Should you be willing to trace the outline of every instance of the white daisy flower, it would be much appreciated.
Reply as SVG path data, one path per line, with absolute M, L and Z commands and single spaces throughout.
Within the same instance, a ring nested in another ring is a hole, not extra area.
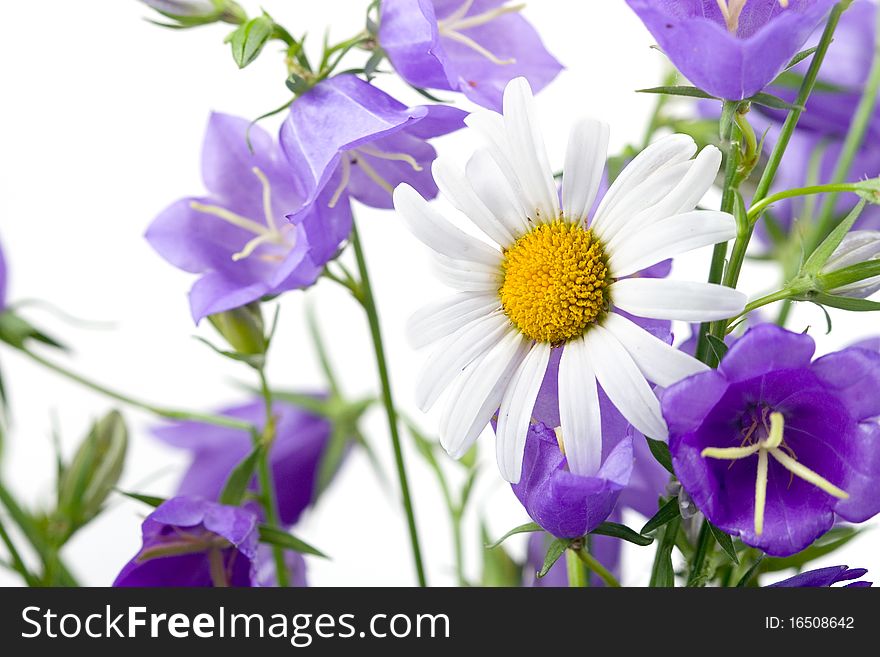
M 709 145 L 694 158 L 696 146 L 688 135 L 671 135 L 648 147 L 627 166 L 611 186 L 592 218 L 587 217 L 598 193 L 607 154 L 609 127 L 595 120 L 581 120 L 574 128 L 569 139 L 563 179 L 562 208 L 542 138 L 533 115 L 533 96 L 525 78 L 511 80 L 504 93 L 503 116 L 486 110 L 470 115 L 466 124 L 486 138 L 487 147 L 476 151 L 463 172 L 442 158 L 434 161 L 433 174 L 442 194 L 495 244 L 489 244 L 462 231 L 440 216 L 410 185 L 401 185 L 394 191 L 395 206 L 417 238 L 433 249 L 439 276 L 457 293 L 415 314 L 408 329 L 416 347 L 436 343 L 416 388 L 417 405 L 428 411 L 446 391 L 446 406 L 440 420 L 441 444 L 455 459 L 462 456 L 498 411 L 496 449 L 501 475 L 512 484 L 520 479 L 525 441 L 534 405 L 554 347 L 563 346 L 558 380 L 561 429 L 570 471 L 580 475 L 593 476 L 599 469 L 602 451 L 598 382 L 625 418 L 642 434 L 666 440 L 667 428 L 650 382 L 663 386 L 708 368 L 652 335 L 617 311 L 645 318 L 694 322 L 724 319 L 740 314 L 746 301 L 744 294 L 716 284 L 630 277 L 641 270 L 687 251 L 734 238 L 735 219 L 728 213 L 693 209 L 714 182 L 722 160 L 719 150 Z

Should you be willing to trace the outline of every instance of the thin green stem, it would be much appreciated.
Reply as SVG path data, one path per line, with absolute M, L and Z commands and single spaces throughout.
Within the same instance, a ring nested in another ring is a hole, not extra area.
M 229 417 L 161 407 L 143 401 L 113 390 L 103 385 L 90 380 L 79 374 L 32 351 L 25 346 L 18 350 L 35 362 L 60 375 L 93 391 L 125 404 L 171 420 L 189 420 L 249 432 L 253 432 L 253 426 L 249 423 Z
M 277 497 L 269 461 L 269 456 L 276 433 L 276 425 L 273 408 L 273 397 L 264 368 L 258 368 L 258 374 L 265 411 L 266 421 L 265 427 L 261 438 L 264 448 L 261 453 L 258 465 L 258 476 L 261 493 L 260 497 L 267 519 L 272 526 L 281 527 L 278 509 Z M 288 570 L 285 561 L 283 548 L 273 545 L 272 550 L 276 568 L 278 587 L 288 587 L 290 583 Z
M 876 12 L 874 53 L 870 73 L 849 129 L 831 179 L 831 183 L 842 183 L 848 176 L 857 153 L 862 145 L 880 93 L 880 12 Z M 833 228 L 835 206 L 838 192 L 834 192 L 823 199 L 815 230 L 806 246 L 806 252 L 810 253 Z
M 401 490 L 402 501 L 407 519 L 415 567 L 419 585 L 427 586 L 414 512 L 400 438 L 397 413 L 395 408 L 378 314 L 366 261 L 356 224 L 352 224 L 351 242 L 356 256 L 360 279 L 361 294 L 359 300 L 367 316 L 382 390 L 382 396 L 387 418 Z
M 608 587 L 617 588 L 621 587 L 620 583 L 608 569 L 600 562 L 584 547 L 577 551 L 577 556 L 582 563 L 591 571 L 596 573 L 605 583 Z
M 750 224 L 754 224 L 762 213 L 770 206 L 780 201 L 791 198 L 802 196 L 809 196 L 822 194 L 832 192 L 858 192 L 864 188 L 863 183 L 841 182 L 819 185 L 814 185 L 782 191 L 767 197 L 752 205 L 748 212 L 748 217 Z
M 702 586 L 704 583 L 704 578 L 703 571 L 705 567 L 706 560 L 712 553 L 714 546 L 714 539 L 708 521 L 704 519 L 698 538 L 696 549 L 692 558 L 690 572 L 687 584 L 688 587 Z
M 30 573 L 25 564 L 11 537 L 0 519 L 0 539 L 6 547 L 9 554 L 11 563 L 10 568 L 16 572 L 24 579 L 26 584 L 31 587 L 37 586 L 39 582 L 35 576 Z
M 589 586 L 589 576 L 585 569 L 584 564 L 580 558 L 577 550 L 568 548 L 565 552 L 566 556 L 566 562 L 568 582 L 568 586 L 572 588 L 583 588 Z

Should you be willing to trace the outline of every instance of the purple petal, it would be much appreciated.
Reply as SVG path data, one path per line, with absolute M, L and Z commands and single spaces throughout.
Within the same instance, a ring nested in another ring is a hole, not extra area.
M 808 367 L 815 349 L 815 343 L 809 335 L 797 334 L 771 324 L 761 324 L 750 329 L 727 352 L 719 369 L 731 383 L 759 376 L 764 373 L 782 369 L 795 369 Z

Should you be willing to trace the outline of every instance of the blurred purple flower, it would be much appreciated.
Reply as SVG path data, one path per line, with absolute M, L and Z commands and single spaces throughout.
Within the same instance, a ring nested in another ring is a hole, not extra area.
M 277 587 L 277 574 L 273 551 L 271 547 L 265 544 L 259 544 L 257 551 L 254 581 L 254 586 L 261 587 Z M 306 562 L 302 554 L 288 550 L 284 550 L 284 558 L 289 576 L 289 586 L 301 588 L 308 586 Z
M 278 401 L 273 407 L 276 423 L 276 436 L 269 455 L 281 523 L 288 526 L 295 524 L 303 511 L 315 499 L 317 479 L 322 457 L 332 429 L 327 420 L 288 403 Z M 231 471 L 252 449 L 251 437 L 246 432 L 189 421 L 185 421 L 159 427 L 153 430 L 154 435 L 166 443 L 192 452 L 193 458 L 190 466 L 179 485 L 178 494 L 217 500 Z M 262 400 L 222 410 L 220 414 L 248 422 L 261 429 L 265 424 L 265 412 Z M 251 485 L 252 490 L 258 489 L 256 479 Z
M 880 424 L 872 419 L 880 415 L 880 354 L 852 347 L 811 362 L 815 346 L 810 336 L 789 332 L 775 325 L 763 324 L 752 328 L 729 349 L 717 370 L 697 374 L 669 387 L 661 397 L 662 409 L 670 430 L 670 448 L 676 475 L 697 506 L 715 526 L 772 555 L 787 556 L 805 548 L 833 525 L 836 515 L 850 522 L 863 522 L 880 512 L 880 500 L 875 489 L 880 470 Z
M 246 140 L 250 121 L 214 112 L 207 127 L 202 152 L 202 176 L 209 195 L 181 199 L 161 212 L 148 228 L 146 238 L 161 256 L 176 267 L 201 276 L 190 292 L 191 311 L 196 322 L 208 315 L 239 307 L 262 297 L 309 286 L 315 282 L 327 260 L 333 257 L 350 230 L 351 218 L 349 204 L 343 203 L 331 210 L 325 200 L 303 208 L 292 225 L 284 218 L 287 213 L 303 206 L 304 195 L 299 192 L 291 167 L 269 134 L 257 126 L 250 128 L 251 151 Z
M 245 509 L 214 503 L 191 497 L 175 497 L 165 502 L 153 511 L 142 523 L 143 546 L 136 556 L 121 570 L 114 583 L 115 587 L 202 587 L 221 586 L 252 587 L 258 538 L 257 531 L 258 517 Z
M 865 569 L 850 569 L 846 565 L 828 567 L 806 571 L 787 579 L 768 585 L 768 587 L 828 587 L 841 582 L 850 582 L 844 587 L 871 587 L 873 583 L 865 581 L 852 581 L 862 577 L 869 572 Z
M 813 31 L 837 0 L 627 0 L 677 69 L 696 86 L 714 96 L 730 100 L 741 100 L 761 91 L 780 74 L 788 63 L 801 49 Z
M 292 104 L 290 112 L 281 129 L 280 143 L 304 191 L 304 199 L 287 216 L 296 223 L 303 214 L 348 206 L 346 194 L 369 206 L 388 209 L 393 208 L 391 192 L 399 184 L 406 181 L 427 198 L 433 198 L 437 192 L 430 166 L 437 154 L 427 140 L 463 128 L 464 111 L 444 105 L 427 105 L 408 108 L 377 88 L 353 75 L 345 74 L 322 81 Z
M 379 41 L 397 72 L 414 87 L 459 91 L 475 103 L 500 112 L 504 87 L 512 78 L 525 77 L 536 94 L 552 81 L 562 68 L 558 61 L 545 49 L 537 32 L 519 13 L 523 5 L 509 3 L 505 0 L 384 0 L 381 4 Z

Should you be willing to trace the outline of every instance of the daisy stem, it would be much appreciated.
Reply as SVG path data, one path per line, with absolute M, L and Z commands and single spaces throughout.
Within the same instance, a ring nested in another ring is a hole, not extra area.
M 387 417 L 401 491 L 403 504 L 407 519 L 413 556 L 419 585 L 423 587 L 427 585 L 411 496 L 399 432 L 398 419 L 394 403 L 384 346 L 381 331 L 378 312 L 373 293 L 366 261 L 356 224 L 352 223 L 351 242 L 356 257 L 360 279 L 360 295 L 356 296 L 367 316 L 382 390 L 382 398 Z
M 876 13 L 874 53 L 870 73 L 855 113 L 831 178 L 833 184 L 842 183 L 848 176 L 854 160 L 865 139 L 869 123 L 873 115 L 880 89 L 880 12 Z M 831 232 L 834 222 L 834 210 L 837 197 L 836 191 L 824 198 L 814 230 L 809 236 L 804 250 L 809 253 Z
M 599 561 L 584 548 L 577 551 L 577 556 L 582 563 L 591 571 L 595 572 L 605 583 L 608 587 L 615 588 L 620 588 L 621 586 L 619 582 L 610 571 L 605 568 Z
M 269 455 L 276 433 L 276 424 L 273 409 L 273 395 L 264 368 L 257 368 L 262 396 L 265 406 L 266 422 L 261 438 L 264 447 L 261 451 L 258 466 L 258 477 L 261 493 L 260 498 L 267 519 L 271 526 L 281 527 L 276 493 L 269 461 Z M 287 588 L 290 584 L 288 571 L 285 560 L 283 548 L 273 544 L 272 549 L 276 569 L 277 583 L 280 588 Z
M 571 549 L 567 549 L 565 553 L 566 555 L 566 562 L 568 582 L 568 586 L 572 588 L 583 588 L 589 586 L 589 575 L 580 558 L 579 550 Z
M 127 405 L 140 409 L 169 420 L 186 420 L 249 432 L 254 432 L 254 427 L 249 423 L 229 417 L 168 408 L 157 406 L 115 391 L 103 385 L 90 380 L 32 351 L 26 347 L 19 347 L 18 350 L 35 362 L 64 377 L 81 385 L 86 388 Z
M 800 88 L 798 95 L 783 124 L 778 140 L 771 153 L 756 188 L 752 201 L 752 206 L 759 204 L 767 197 L 779 167 L 811 93 L 817 81 L 819 72 L 841 16 L 851 2 L 845 0 L 835 5 L 830 15 L 821 38 Z M 754 230 L 754 222 L 743 235 L 737 235 L 730 260 L 723 277 L 724 284 L 731 288 L 736 288 L 746 251 Z M 724 322 L 716 322 L 713 326 L 713 334 L 719 337 L 723 336 Z

